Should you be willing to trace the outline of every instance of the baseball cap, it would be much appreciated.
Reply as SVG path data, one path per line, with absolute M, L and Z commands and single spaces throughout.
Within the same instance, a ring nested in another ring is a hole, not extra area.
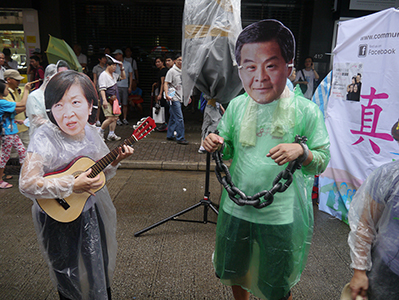
M 4 76 L 5 80 L 7 78 L 11 78 L 17 80 L 23 80 L 24 78 L 24 77 L 20 75 L 20 73 L 16 70 L 12 69 L 9 69 L 4 72 Z
M 350 283 L 346 284 L 342 291 L 340 300 L 351 300 L 351 290 L 349 284 Z M 356 300 L 367 300 L 367 297 L 365 297 L 365 298 L 359 295 L 356 298 Z
M 122 54 L 123 56 L 123 54 L 122 50 L 118 49 L 117 49 L 111 54 Z

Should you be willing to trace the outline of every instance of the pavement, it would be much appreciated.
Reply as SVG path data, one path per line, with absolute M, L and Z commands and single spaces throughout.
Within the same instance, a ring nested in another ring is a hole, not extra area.
M 135 150 L 133 155 L 127 159 L 121 162 L 121 168 L 134 169 L 178 170 L 206 171 L 206 155 L 198 153 L 201 141 L 201 137 L 202 115 L 197 111 L 194 113 L 187 109 L 184 113 L 185 119 L 185 138 L 190 144 L 184 145 L 179 144 L 175 141 L 166 140 L 166 132 L 153 131 L 143 139 L 140 140 L 133 145 Z M 130 125 L 117 126 L 115 133 L 123 138 L 121 141 L 106 142 L 110 149 L 118 146 L 124 139 L 129 137 L 133 132 L 132 126 L 140 122 L 139 118 L 129 120 Z M 107 131 L 104 136 L 107 137 Z
M 180 145 L 172 141 L 167 141 L 165 132 L 153 132 L 146 138 L 134 144 L 135 153 L 123 162 L 115 177 L 106 183 L 118 214 L 117 236 L 118 244 L 117 264 L 112 285 L 113 299 L 233 299 L 230 289 L 220 283 L 215 276 L 211 261 L 214 245 L 217 214 L 204 204 L 206 155 L 197 153 L 200 143 L 201 114 L 185 111 L 186 137 L 190 145 Z M 57 300 L 58 296 L 49 278 L 47 266 L 40 252 L 30 213 L 31 201 L 18 192 L 18 179 L 16 175 L 9 182 L 13 184 L 13 188 L 0 191 L 0 299 L 38 299 Z M 347 244 L 348 226 L 342 222 L 320 211 L 314 206 L 315 225 L 314 234 L 307 265 L 300 281 L 293 289 L 294 300 L 339 299 L 342 288 L 351 279 L 349 248 Z M 210 201 L 217 207 L 222 189 L 212 171 L 209 180 Z M 129 137 L 133 131 L 132 125 L 139 119 L 132 118 L 129 126 L 117 126 L 116 133 L 124 138 Z M 163 223 L 137 236 L 134 235 L 157 223 Z M 106 142 L 110 149 L 118 146 L 120 142 Z M 174 221 L 166 221 L 169 217 L 184 212 Z

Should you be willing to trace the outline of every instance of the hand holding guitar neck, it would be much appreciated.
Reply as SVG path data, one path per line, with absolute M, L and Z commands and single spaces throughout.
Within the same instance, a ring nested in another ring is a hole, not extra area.
M 117 157 L 111 164 L 113 166 L 117 166 L 118 163 L 122 160 L 132 155 L 134 151 L 135 150 L 131 147 L 126 145 L 122 145 L 122 146 L 118 148 L 119 153 Z

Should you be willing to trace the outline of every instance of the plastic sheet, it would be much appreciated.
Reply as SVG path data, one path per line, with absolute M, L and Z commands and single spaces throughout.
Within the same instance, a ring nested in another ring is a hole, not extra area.
M 185 3 L 183 19 L 183 44 L 182 48 L 183 62 L 182 72 L 183 84 L 183 94 L 184 104 L 187 105 L 194 86 L 206 95 L 206 99 L 216 99 L 216 101 L 223 104 L 228 102 L 235 97 L 242 88 L 234 53 L 236 39 L 241 31 L 240 8 L 241 4 L 239 0 L 186 0 Z
M 29 94 L 26 106 L 26 114 L 29 119 L 30 124 L 29 129 L 29 135 L 31 138 L 36 129 L 48 121 L 48 119 L 44 102 L 44 90 L 40 89 L 36 90 Z
M 202 139 L 205 139 L 208 134 L 214 132 L 217 128 L 217 126 L 222 116 L 220 112 L 220 107 L 218 103 L 216 103 L 215 106 L 211 105 L 212 104 L 207 104 L 204 110 L 203 122 L 201 130 L 202 130 Z
M 36 90 L 29 94 L 27 101 L 26 108 L 26 114 L 29 119 L 29 134 L 30 138 L 31 138 L 35 130 L 49 120 L 46 111 L 44 96 L 44 90 L 52 76 L 57 72 L 57 68 L 55 64 L 51 64 L 46 67 L 44 76 L 45 76 L 43 83 L 40 88 Z
M 54 123 L 48 122 L 36 130 L 35 134 L 28 147 L 28 156 L 23 165 L 19 183 L 21 193 L 33 200 L 32 214 L 42 252 L 50 267 L 50 275 L 57 289 L 65 296 L 72 299 L 108 299 L 107 290 L 111 283 L 115 266 L 117 246 L 116 237 L 116 212 L 106 186 L 96 192 L 96 196 L 90 196 L 80 217 L 71 223 L 58 223 L 46 215 L 36 203 L 35 198 L 45 198 L 66 197 L 72 193 L 74 178 L 71 174 L 50 180 L 45 178 L 44 174 L 65 168 L 77 156 L 88 156 L 96 162 L 110 151 L 94 127 L 86 124 L 85 131 L 85 136 L 80 138 L 72 138 L 64 133 Z M 110 165 L 104 170 L 107 180 L 114 176 L 117 168 Z
M 384 165 L 372 172 L 356 193 L 351 203 L 348 218 L 351 230 L 348 241 L 351 250 L 352 268 L 363 270 L 371 270 L 369 269 L 381 270 L 386 265 L 392 273 L 399 275 L 399 258 L 397 254 L 399 247 L 399 228 L 398 224 L 399 216 L 399 161 L 395 161 Z M 385 277 L 381 286 L 372 286 L 374 295 L 383 295 L 387 287 L 388 279 Z M 376 281 L 378 276 L 385 276 L 372 271 L 368 275 L 371 282 Z M 395 288 L 397 293 L 399 288 L 396 280 Z
M 227 192 L 223 191 L 218 220 L 214 266 L 223 283 L 230 285 L 239 285 L 248 290 L 254 295 L 263 299 L 273 300 L 283 298 L 299 280 L 302 272 L 305 267 L 313 230 L 313 212 L 311 193 L 315 174 L 321 173 L 327 166 L 329 159 L 329 140 L 322 115 L 318 107 L 313 103 L 299 95 L 295 95 L 286 88 L 279 100 L 266 104 L 259 104 L 252 100 L 246 93 L 232 100 L 218 126 L 219 133 L 225 140 L 224 159 L 232 159 L 230 170 L 233 183 L 247 195 L 252 195 L 272 187 L 272 183 L 279 172 L 285 169 L 287 165 L 280 166 L 266 156 L 270 149 L 282 143 L 293 143 L 297 134 L 308 137 L 307 144 L 313 155 L 313 161 L 295 172 L 293 183 L 285 192 L 276 194 L 271 205 L 261 209 L 257 209 L 251 206 L 238 206 L 228 197 Z M 249 143 L 244 143 L 241 137 L 243 127 L 248 127 L 244 137 Z M 253 139 L 247 135 L 254 135 Z

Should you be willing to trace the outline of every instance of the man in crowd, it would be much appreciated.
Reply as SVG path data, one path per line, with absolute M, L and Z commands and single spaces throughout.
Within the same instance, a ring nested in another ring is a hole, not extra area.
M 80 45 L 79 44 L 75 44 L 73 47 L 73 50 L 78 60 L 78 61 L 81 65 L 84 71 L 86 71 L 85 70 L 87 66 L 87 56 L 85 54 L 81 53 L 82 49 Z
M 166 55 L 165 62 L 165 66 L 169 69 L 171 69 L 172 68 L 174 64 L 173 55 L 170 53 Z
M 185 145 L 189 145 L 184 136 L 185 132 L 183 115 L 181 107 L 182 103 L 182 77 L 181 73 L 182 61 L 182 57 L 179 53 L 175 59 L 173 67 L 168 71 L 166 75 L 164 84 L 165 98 L 169 102 L 170 108 L 169 112 L 170 114 L 167 133 L 167 140 L 176 140 L 178 144 Z M 174 135 L 174 131 L 176 131 L 176 138 Z
M 249 299 L 249 292 L 262 299 L 275 300 L 292 300 L 291 289 L 299 280 L 305 266 L 313 229 L 313 210 L 311 197 L 314 175 L 322 172 L 327 166 L 329 159 L 329 140 L 323 117 L 317 105 L 308 100 L 289 91 L 286 82 L 292 71 L 295 48 L 294 37 L 290 30 L 277 20 L 264 20 L 246 27 L 238 37 L 235 51 L 240 77 L 246 92 L 231 101 L 218 126 L 219 135 L 209 133 L 204 142 L 204 148 L 209 152 L 213 152 L 223 146 L 223 159 L 232 159 L 230 170 L 232 182 L 246 195 L 251 196 L 271 188 L 277 175 L 286 168 L 286 164 L 297 159 L 302 164 L 302 168 L 294 172 L 292 184 L 285 192 L 274 194 L 274 201 L 268 206 L 259 209 L 251 205 L 237 205 L 224 190 L 221 201 L 217 225 L 214 265 L 217 275 L 223 283 L 232 287 L 233 294 L 236 300 Z M 295 141 L 296 135 L 308 137 L 307 143 Z
M 123 62 L 123 67 L 125 70 L 126 78 L 121 80 L 117 82 L 118 90 L 120 99 L 119 100 L 122 107 L 122 112 L 123 120 L 117 119 L 117 125 L 129 125 L 127 119 L 127 115 L 129 106 L 128 97 L 132 90 L 132 83 L 134 78 L 133 75 L 133 69 L 131 63 L 123 59 L 123 54 L 122 50 L 118 49 L 113 52 L 113 54 L 116 60 Z M 117 65 L 115 73 L 121 76 L 121 66 Z
M 98 79 L 100 75 L 104 70 L 105 72 L 106 66 L 107 58 L 105 54 L 101 54 L 98 57 L 98 59 L 99 63 L 95 66 L 94 67 L 92 71 L 93 75 L 93 82 L 97 90 L 98 92 L 99 90 L 98 83 Z M 100 117 L 100 109 L 97 110 L 96 121 L 96 126 L 101 126 Z M 103 105 L 102 104 L 102 98 L 103 97 L 99 96 L 99 106 Z
M 307 87 L 306 91 L 304 93 L 304 97 L 311 100 L 315 86 L 315 81 L 319 80 L 319 76 L 314 67 L 313 61 L 311 57 L 307 57 L 304 62 L 305 68 L 297 72 L 294 84 L 296 85 L 299 84 L 306 85 Z
M 5 56 L 5 60 L 4 67 L 7 69 L 13 69 L 18 70 L 18 65 L 17 61 L 13 60 L 11 57 L 11 50 L 9 48 L 5 48 L 3 49 L 3 53 Z
M 4 53 L 0 52 L 0 79 L 4 80 L 4 73 L 6 69 L 5 69 L 4 65 L 5 61 L 5 57 Z
M 34 52 L 31 54 L 38 57 L 40 62 L 40 64 L 44 69 L 46 68 L 48 64 L 46 54 L 44 57 L 43 55 L 40 48 L 35 48 Z
M 133 80 L 136 81 L 136 85 L 138 85 L 139 77 L 137 64 L 136 60 L 132 57 L 132 51 L 130 47 L 127 47 L 125 50 L 125 60 L 129 62 L 131 65 L 133 70 L 134 76 Z
M 33 75 L 33 80 L 31 81 L 36 81 L 38 82 L 34 83 L 34 88 L 37 89 L 40 87 L 43 82 L 44 78 L 44 70 L 43 66 L 40 65 L 40 59 L 39 57 L 34 55 L 30 57 L 30 64 L 32 68 L 31 71 Z
M 93 67 L 93 82 L 96 88 L 98 88 L 98 79 L 101 73 L 106 70 L 107 64 L 106 66 L 107 58 L 105 54 L 100 54 L 98 57 L 98 61 L 99 63 Z

